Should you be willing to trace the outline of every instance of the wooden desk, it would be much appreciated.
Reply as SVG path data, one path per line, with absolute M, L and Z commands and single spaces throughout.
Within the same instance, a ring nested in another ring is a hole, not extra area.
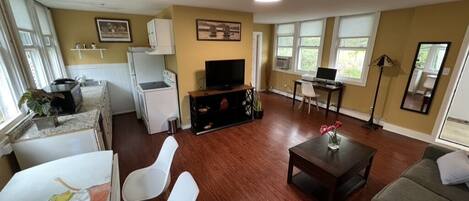
M 294 82 L 292 107 L 294 108 L 295 106 L 296 98 L 297 86 L 302 84 L 300 83 L 305 82 L 309 82 L 313 83 L 314 88 L 320 90 L 326 91 L 328 93 L 327 98 L 326 111 L 326 115 L 328 115 L 332 93 L 336 91 L 338 92 L 338 99 L 337 108 L 336 112 L 339 113 L 341 105 L 343 93 L 344 85 L 338 86 L 329 84 L 325 84 L 311 81 L 301 80 L 302 79 L 298 80 L 295 80 Z
M 341 136 L 341 140 L 340 149 L 334 152 L 328 149 L 328 136 L 326 135 L 321 137 L 315 138 L 307 141 L 289 149 L 289 160 L 287 180 L 288 184 L 294 184 L 304 191 L 310 192 L 319 200 L 326 200 L 330 201 L 337 200 L 345 200 L 349 194 L 360 188 L 366 184 L 370 171 L 374 155 L 377 150 L 373 148 Z M 300 168 L 301 172 L 293 176 L 293 166 Z

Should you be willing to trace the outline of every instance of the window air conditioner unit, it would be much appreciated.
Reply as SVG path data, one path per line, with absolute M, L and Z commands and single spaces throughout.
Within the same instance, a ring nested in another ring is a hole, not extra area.
M 276 60 L 276 64 L 277 68 L 284 70 L 288 70 L 290 69 L 291 61 L 291 57 L 277 57 Z

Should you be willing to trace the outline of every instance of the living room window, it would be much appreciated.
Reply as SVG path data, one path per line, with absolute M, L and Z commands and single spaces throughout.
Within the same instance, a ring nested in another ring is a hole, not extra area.
M 302 73 L 315 72 L 320 62 L 322 50 L 324 26 L 325 24 L 324 19 L 319 20 L 314 20 L 299 22 L 284 24 L 280 24 L 276 26 L 276 45 L 275 57 L 276 59 L 275 64 L 276 69 L 296 73 Z
M 370 63 L 379 17 L 379 13 L 373 13 L 371 14 L 349 16 L 345 16 L 336 18 L 334 33 L 334 37 L 332 42 L 331 55 L 331 60 L 330 65 L 338 70 L 338 77 L 340 80 L 350 84 L 365 86 L 368 72 L 368 64 Z
M 324 25 L 323 20 L 317 20 L 313 21 L 300 22 L 299 44 L 298 49 L 298 54 L 297 71 L 303 72 L 307 72 L 316 71 L 321 57 L 321 52 L 320 48 L 322 44 L 322 39 L 323 27 Z

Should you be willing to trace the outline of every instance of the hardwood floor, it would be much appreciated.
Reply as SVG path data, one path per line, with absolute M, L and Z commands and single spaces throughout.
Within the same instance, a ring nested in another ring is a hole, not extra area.
M 292 109 L 290 99 L 274 94 L 267 93 L 262 95 L 265 112 L 264 118 L 250 123 L 198 136 L 193 135 L 189 130 L 181 131 L 174 135 L 179 144 L 172 167 L 172 180 L 170 189 L 181 172 L 188 171 L 193 175 L 200 189 L 198 200 L 208 201 L 213 200 L 233 201 L 238 200 L 316 200 L 298 190 L 295 186 L 287 184 L 288 149 L 311 138 L 320 136 L 318 131 L 321 124 L 333 122 L 340 119 L 344 124 L 341 133 L 357 141 L 375 148 L 378 150 L 374 160 L 368 184 L 363 188 L 352 195 L 348 200 L 369 200 L 381 189 L 386 185 L 397 178 L 408 167 L 420 159 L 426 143 L 381 130 L 371 131 L 360 127 L 364 122 L 346 116 L 329 113 L 329 117 L 325 118 L 325 110 L 311 110 L 311 114 L 307 115 L 307 110 L 300 111 L 296 108 Z M 119 154 L 121 185 L 129 173 L 133 170 L 147 166 L 153 163 L 167 134 L 147 135 L 143 122 L 137 120 L 134 114 L 127 114 L 114 117 L 114 151 Z

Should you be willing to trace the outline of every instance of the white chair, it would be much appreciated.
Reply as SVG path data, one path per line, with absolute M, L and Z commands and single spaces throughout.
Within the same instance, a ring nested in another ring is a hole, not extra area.
M 316 94 L 313 86 L 311 82 L 302 82 L 301 87 L 301 89 L 303 97 L 302 103 L 300 104 L 299 109 L 302 107 L 306 99 L 307 101 L 308 99 L 308 114 L 310 114 L 311 103 L 313 99 L 314 99 L 316 103 L 316 107 L 317 111 L 319 111 L 318 100 L 319 95 Z
M 170 183 L 170 170 L 173 159 L 175 152 L 178 147 L 177 141 L 171 135 L 165 139 L 157 159 L 151 166 L 141 169 L 136 170 L 129 174 L 125 180 L 123 186 L 122 193 L 122 197 L 124 201 L 138 201 L 151 199 L 156 197 L 163 193 L 168 187 Z
M 181 173 L 176 182 L 174 186 L 168 199 L 168 201 L 194 201 L 196 200 L 199 193 L 199 189 L 195 181 L 190 173 L 186 171 L 186 172 Z

